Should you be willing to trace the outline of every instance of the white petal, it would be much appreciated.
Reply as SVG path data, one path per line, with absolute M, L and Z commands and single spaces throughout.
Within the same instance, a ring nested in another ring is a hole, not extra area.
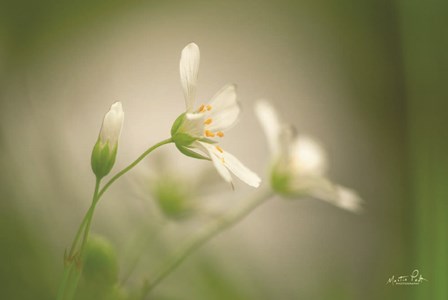
M 186 113 L 186 118 L 190 120 L 194 120 L 201 119 L 203 120 L 205 117 L 205 113 L 202 113 L 195 112 L 191 113 Z
M 231 183 L 232 179 L 229 170 L 233 173 L 239 178 L 247 184 L 253 187 L 259 187 L 261 180 L 258 175 L 253 172 L 243 165 L 239 160 L 229 153 L 224 151 L 222 152 L 218 150 L 216 146 L 207 143 L 201 142 L 197 142 L 198 146 L 208 152 L 208 154 L 212 160 L 213 163 L 219 173 L 227 182 Z
M 196 137 L 202 137 L 204 134 L 204 118 L 203 114 L 195 113 L 187 113 L 181 129 L 184 132 Z
M 291 166 L 295 172 L 301 175 L 312 176 L 323 176 L 326 172 L 328 168 L 327 156 L 325 151 L 321 145 L 310 137 L 304 136 L 298 136 L 292 143 L 289 155 L 291 156 Z
M 259 120 L 263 130 L 266 136 L 271 152 L 274 156 L 279 154 L 280 150 L 279 141 L 281 129 L 281 125 L 277 114 L 274 108 L 267 101 L 263 100 L 259 100 L 255 106 L 255 113 Z
M 208 154 L 212 160 L 213 163 L 218 172 L 222 177 L 225 181 L 230 183 L 232 182 L 232 178 L 229 171 L 228 170 L 223 163 L 221 159 L 221 157 L 219 157 L 219 152 L 215 147 L 215 146 L 205 143 L 201 142 L 197 142 L 196 144 L 203 148 Z
M 259 187 L 261 180 L 257 174 L 250 170 L 245 166 L 235 157 L 231 154 L 227 152 L 223 151 L 222 155 L 224 159 L 224 165 L 234 174 L 243 181 L 250 186 L 255 187 Z
M 111 107 L 109 111 L 105 115 L 99 137 L 101 142 L 105 145 L 108 141 L 110 146 L 115 146 L 118 142 L 121 132 L 123 124 L 124 118 L 124 113 L 122 109 L 122 105 L 121 102 L 115 102 Z
M 353 212 L 358 213 L 362 211 L 362 206 L 361 208 L 362 201 L 355 191 L 342 186 L 333 184 L 328 181 L 322 183 L 318 186 L 314 186 L 309 192 L 310 195 L 319 199 L 326 201 L 343 209 Z
M 209 116 L 213 121 L 208 128 L 210 130 L 214 132 L 217 131 L 224 131 L 228 129 L 234 125 L 238 118 L 240 111 L 239 105 L 237 101 L 236 86 L 231 84 L 225 86 L 215 94 L 210 102 L 212 108 L 210 112 L 209 111 Z
M 360 197 L 355 191 L 345 187 L 337 185 L 336 187 L 338 195 L 338 197 L 337 206 L 350 211 L 358 213 L 362 211 L 362 200 Z
M 199 65 L 200 63 L 200 54 L 199 47 L 194 43 L 190 43 L 182 50 L 180 62 L 180 76 L 184 94 L 186 104 L 186 108 L 187 112 L 193 111 L 196 92 Z

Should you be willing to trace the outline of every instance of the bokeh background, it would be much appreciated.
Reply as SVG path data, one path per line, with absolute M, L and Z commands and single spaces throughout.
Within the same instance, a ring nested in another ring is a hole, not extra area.
M 178 71 L 180 49 L 193 40 L 201 49 L 198 100 L 205 103 L 220 87 L 229 82 L 236 83 L 243 108 L 242 119 L 222 144 L 265 179 L 268 159 L 267 143 L 252 110 L 257 98 L 271 99 L 285 120 L 324 143 L 331 161 L 330 178 L 357 191 L 364 200 L 365 213 L 356 216 L 310 197 L 290 202 L 276 196 L 243 221 L 199 250 L 154 290 L 153 299 L 448 299 L 448 173 L 447 94 L 448 6 L 446 1 L 329 0 L 307 1 L 25 1 L 1 0 L 0 5 L 0 149 L 1 153 L 0 250 L 0 299 L 54 299 L 63 269 L 63 257 L 88 206 L 95 181 L 90 169 L 90 155 L 105 112 L 114 101 L 122 101 L 125 112 L 125 122 L 115 171 L 125 166 L 149 146 L 168 136 L 171 123 L 185 109 Z M 120 280 L 129 294 L 150 277 L 171 251 L 211 217 L 205 213 L 182 221 L 165 220 L 155 204 L 150 185 L 161 174 L 176 174 L 176 180 L 187 180 L 187 185 L 201 187 L 190 191 L 203 211 L 219 212 L 239 202 L 254 191 L 237 181 L 235 192 L 220 182 L 208 164 L 182 156 L 170 145 L 151 156 L 113 187 L 98 206 L 92 230 L 109 240 L 117 252 Z M 385 285 L 389 277 L 410 274 L 416 268 L 428 281 L 419 286 L 405 287 Z M 131 265 L 137 266 L 131 276 L 127 276 Z

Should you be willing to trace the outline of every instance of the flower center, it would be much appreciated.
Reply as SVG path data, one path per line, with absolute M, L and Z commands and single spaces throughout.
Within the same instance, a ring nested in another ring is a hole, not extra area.
M 201 104 L 198 110 L 199 114 L 200 113 L 207 111 L 211 111 L 212 110 L 212 106 L 210 105 Z
M 206 128 L 206 126 L 210 125 L 213 123 L 213 119 L 211 118 L 206 118 L 203 123 L 204 125 L 204 136 L 209 137 L 214 137 L 216 136 L 221 138 L 224 137 L 224 133 L 221 131 L 214 132 Z M 197 111 L 199 113 L 204 113 L 208 111 L 211 111 L 213 108 L 210 104 L 206 105 L 205 104 L 201 104 Z
M 215 133 L 213 133 L 213 132 L 209 130 L 205 130 L 204 133 L 205 136 L 208 137 L 215 137 Z

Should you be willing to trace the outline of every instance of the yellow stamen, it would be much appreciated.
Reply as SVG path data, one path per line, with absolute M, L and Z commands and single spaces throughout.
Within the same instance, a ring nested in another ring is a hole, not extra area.
M 212 122 L 212 118 L 209 118 L 205 120 L 204 123 L 206 125 L 210 125 Z
M 221 161 L 224 165 L 225 161 L 224 158 L 221 158 Z
M 201 104 L 198 110 L 198 112 L 204 112 L 205 110 L 205 105 L 203 104 Z
M 216 134 L 217 136 L 222 138 L 223 136 L 224 138 L 224 133 L 220 131 L 219 130 Z
M 212 132 L 208 130 L 204 130 L 206 131 L 204 133 L 206 137 L 215 137 L 215 134 Z
M 219 152 L 223 153 L 223 149 L 219 146 L 216 146 L 216 148 Z
M 206 107 L 207 111 L 208 111 L 212 110 L 212 106 L 211 105 L 207 105 Z

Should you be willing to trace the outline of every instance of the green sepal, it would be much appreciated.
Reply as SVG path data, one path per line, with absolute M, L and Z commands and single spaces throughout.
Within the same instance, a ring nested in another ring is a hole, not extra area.
M 184 121 L 185 117 L 186 117 L 186 113 L 183 113 L 177 117 L 172 126 L 171 131 L 171 136 L 174 137 L 178 131 L 180 127 Z
M 186 133 L 181 133 L 179 132 L 172 136 L 173 141 L 177 144 L 175 145 L 184 146 L 188 146 L 192 144 L 193 142 L 198 140 L 198 138 L 190 135 Z
M 204 142 L 210 144 L 217 144 L 218 142 L 208 138 L 203 138 L 199 139 L 199 141 Z
M 109 146 L 109 142 L 104 145 L 100 142 L 100 139 L 98 139 L 93 149 L 91 159 L 91 166 L 93 171 L 96 176 L 100 179 L 107 175 L 111 170 L 115 162 L 117 151 L 117 145 L 111 150 Z
M 271 172 L 271 186 L 272 188 L 275 192 L 284 196 L 293 196 L 293 193 L 291 192 L 290 185 L 290 180 L 291 178 L 289 174 L 273 169 Z
M 209 158 L 193 151 L 183 146 L 176 144 L 176 146 L 179 150 L 182 153 L 187 156 L 198 159 L 210 160 Z

